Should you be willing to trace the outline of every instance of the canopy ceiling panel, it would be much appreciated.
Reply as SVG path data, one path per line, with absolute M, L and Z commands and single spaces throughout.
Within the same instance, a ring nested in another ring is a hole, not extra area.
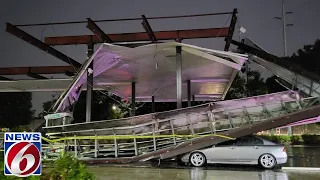
M 92 57 L 85 62 L 73 80 L 68 79 L 60 80 L 26 80 L 9 82 L 0 81 L 0 91 L 4 92 L 39 91 L 60 91 L 65 89 L 58 100 L 55 106 L 57 112 L 63 111 L 76 101 L 81 91 L 85 89 L 86 85 L 86 78 L 87 70 L 91 62 L 93 63 L 94 89 L 105 89 L 123 98 L 131 99 L 131 83 L 136 81 L 136 101 L 151 101 L 151 97 L 154 96 L 156 101 L 166 102 L 167 101 L 176 101 L 176 47 L 181 45 L 182 51 L 182 81 L 183 85 L 182 92 L 182 96 L 183 100 L 187 100 L 187 81 L 191 80 L 191 92 L 197 101 L 207 101 L 222 100 L 231 84 L 235 76 L 247 59 L 246 55 L 201 48 L 196 46 L 174 42 L 151 44 L 134 48 L 130 48 L 106 43 L 102 44 Z
M 145 98 L 150 99 L 153 95 L 156 101 L 175 101 L 176 93 L 176 45 L 182 46 L 182 72 L 183 90 L 182 95 L 183 99 L 187 99 L 187 88 L 186 84 L 187 80 L 194 80 L 191 90 L 193 95 L 215 94 L 219 94 L 221 99 L 228 86 L 229 82 L 232 81 L 232 74 L 240 68 L 244 62 L 246 58 L 237 54 L 222 52 L 219 57 L 231 57 L 239 59 L 238 63 L 223 59 L 222 60 L 231 64 L 224 64 L 202 55 L 208 54 L 212 58 L 217 58 L 212 55 L 220 53 L 218 51 L 210 52 L 210 54 L 205 51 L 201 51 L 195 48 L 179 43 L 164 43 L 160 44 L 154 44 L 133 48 L 120 47 L 108 44 L 104 44 L 105 48 L 111 49 L 115 54 L 119 55 L 119 63 L 112 68 L 96 76 L 94 80 L 95 84 L 101 84 L 117 82 L 136 82 L 136 101 L 144 101 Z M 110 91 L 114 91 L 123 98 L 131 99 L 131 84 L 119 86 L 110 86 Z M 206 96 L 195 96 L 198 101 Z M 190 52 L 190 49 L 200 51 L 201 55 L 196 52 Z M 215 100 L 208 96 L 206 100 Z

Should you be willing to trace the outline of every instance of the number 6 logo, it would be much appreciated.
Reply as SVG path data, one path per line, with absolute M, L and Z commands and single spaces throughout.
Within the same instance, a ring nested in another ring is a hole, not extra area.
M 24 177 L 28 176 L 32 174 L 39 168 L 40 164 L 41 155 L 38 149 L 33 143 L 25 142 L 17 142 L 8 148 L 8 150 L 5 155 L 5 164 L 7 168 L 12 175 L 15 175 L 20 177 Z

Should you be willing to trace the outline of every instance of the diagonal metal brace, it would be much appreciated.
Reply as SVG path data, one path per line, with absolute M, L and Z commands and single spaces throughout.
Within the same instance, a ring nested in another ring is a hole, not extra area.
M 157 39 L 147 19 L 145 16 L 146 15 L 142 15 L 143 22 L 142 23 L 143 26 L 151 41 L 153 42 L 157 42 Z
M 89 28 L 95 35 L 99 37 L 100 40 L 105 41 L 103 42 L 113 43 L 113 42 L 109 36 L 103 32 L 103 31 L 95 22 L 90 19 L 92 18 L 87 18 L 87 28 Z
M 27 33 L 13 25 L 9 23 L 6 23 L 6 31 L 19 38 L 31 44 L 48 53 L 65 62 L 76 67 L 76 68 L 80 68 L 81 66 L 81 64 L 57 50 L 53 48 L 39 40 Z

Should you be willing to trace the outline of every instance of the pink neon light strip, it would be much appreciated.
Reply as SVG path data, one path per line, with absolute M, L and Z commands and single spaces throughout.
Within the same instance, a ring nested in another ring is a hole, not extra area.
M 281 128 L 296 126 L 304 125 L 309 124 L 320 122 L 320 116 L 318 117 L 316 117 L 307 119 L 292 123 L 288 124 L 284 126 L 280 127 Z

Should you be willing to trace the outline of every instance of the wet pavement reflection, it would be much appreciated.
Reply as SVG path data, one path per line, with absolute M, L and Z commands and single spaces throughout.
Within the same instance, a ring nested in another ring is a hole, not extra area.
M 273 170 L 265 170 L 255 166 L 211 165 L 201 168 L 195 168 L 188 166 L 180 166 L 171 161 L 167 162 L 163 161 L 159 164 L 159 161 L 139 164 L 119 165 L 112 165 L 96 167 L 89 167 L 92 172 L 96 175 L 98 180 L 149 180 L 301 180 L 305 179 L 310 180 L 320 180 L 320 171 L 314 171 L 310 172 L 299 170 L 300 169 L 292 171 L 279 169 Z M 287 147 L 288 161 L 283 167 L 320 167 L 320 147 Z
M 185 168 L 183 169 L 163 168 L 121 167 L 90 167 L 90 171 L 96 174 L 98 180 L 300 180 L 304 179 L 313 180 L 320 180 L 320 172 L 295 172 L 279 170 L 271 171 L 273 170 L 236 170 L 238 171 L 230 170 L 218 170 L 199 168 Z
M 283 166 L 292 167 L 320 167 L 320 147 L 287 147 L 288 160 L 286 164 Z

